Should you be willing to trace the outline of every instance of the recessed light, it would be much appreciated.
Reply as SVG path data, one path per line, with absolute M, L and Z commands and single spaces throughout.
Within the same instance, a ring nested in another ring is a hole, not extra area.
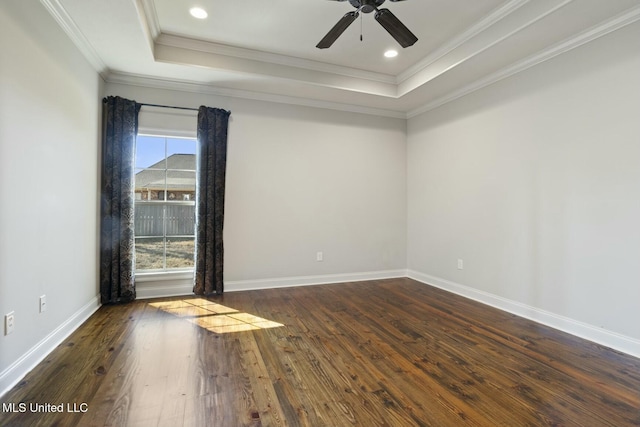
M 389 50 L 384 53 L 384 56 L 388 58 L 393 58 L 397 56 L 398 54 L 399 53 L 395 50 Z
M 203 9 L 199 7 L 194 7 L 190 9 L 190 14 L 194 17 L 198 19 L 205 19 L 208 17 L 208 13 Z

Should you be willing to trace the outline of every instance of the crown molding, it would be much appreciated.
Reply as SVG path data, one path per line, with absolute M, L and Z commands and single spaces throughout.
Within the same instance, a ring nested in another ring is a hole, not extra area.
M 429 66 L 459 47 L 479 34 L 517 10 L 531 0 L 510 0 L 490 13 L 481 20 L 431 53 L 426 57 L 396 76 L 396 82 L 398 85 Z
M 108 68 L 104 63 L 93 47 L 86 38 L 58 0 L 40 0 L 40 2 L 47 10 L 95 70 L 104 78 L 106 73 L 108 72 Z
M 150 50 L 153 56 L 155 44 L 155 39 L 159 36 L 161 31 L 154 0 L 137 0 L 134 4 L 136 8 L 138 17 L 140 21 L 142 30 L 147 41 Z
M 442 56 L 442 64 L 432 63 L 435 69 L 430 71 L 426 67 L 420 70 L 424 74 L 420 77 L 416 76 L 413 82 L 404 82 L 398 85 L 397 95 L 401 97 L 442 75 L 454 68 L 475 57 L 522 31 L 541 20 L 575 0 L 563 0 L 554 4 L 552 8 L 545 9 L 515 27 L 503 32 L 499 31 L 496 35 L 482 42 L 477 47 L 469 46 L 465 49 L 462 45 L 459 46 L 461 51 L 456 54 L 460 57 L 447 60 Z M 456 52 L 452 49 L 449 53 L 455 56 Z M 526 2 L 520 5 L 521 6 L 527 3 Z M 485 26 L 485 30 L 489 28 Z M 494 24 L 498 21 L 493 21 Z
M 314 71 L 333 74 L 388 84 L 396 84 L 396 77 L 391 75 L 373 72 L 316 61 L 284 55 L 243 48 L 190 38 L 168 33 L 160 33 L 155 41 L 156 45 L 166 46 L 224 56 L 280 65 Z
M 261 51 L 196 39 L 174 34 L 162 32 L 153 0 L 136 0 L 141 21 L 146 35 L 151 40 L 152 50 L 155 51 L 155 46 L 160 45 L 243 59 L 274 64 L 361 79 L 382 83 L 395 85 L 397 81 L 397 76 L 374 72 L 291 56 Z M 514 1 L 529 1 L 527 0 L 510 0 Z
M 161 29 L 154 0 L 136 0 L 136 5 L 137 3 L 139 14 L 141 11 L 144 18 L 144 23 L 147 31 L 151 39 L 151 40 L 155 40 L 161 33 Z
M 446 95 L 407 112 L 407 118 L 412 118 L 446 104 L 450 102 L 514 75 L 583 45 L 640 20 L 640 4 L 604 22 L 594 26 L 524 59 L 510 65 Z
M 114 72 L 110 72 L 105 79 L 107 83 L 171 90 L 226 97 L 252 100 L 294 105 L 325 109 L 385 117 L 401 119 L 406 119 L 406 114 L 401 111 L 373 108 L 363 106 L 326 101 L 282 95 L 219 87 L 187 81 L 182 81 Z
M 272 63 L 185 49 L 166 45 L 156 44 L 154 58 L 156 62 L 195 67 L 226 72 L 233 72 L 250 78 L 269 79 L 273 82 L 301 83 L 307 86 L 318 87 L 324 89 L 336 89 L 345 92 L 359 93 L 393 99 L 397 97 L 397 89 L 396 85 L 359 78 L 342 76 L 327 72 L 316 71 Z

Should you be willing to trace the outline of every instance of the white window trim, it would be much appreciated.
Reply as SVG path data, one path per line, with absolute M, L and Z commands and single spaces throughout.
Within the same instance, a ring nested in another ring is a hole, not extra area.
M 197 111 L 185 110 L 178 110 L 149 106 L 143 106 L 140 112 L 138 134 L 150 136 L 177 138 L 197 139 Z M 193 284 L 195 267 L 187 269 L 158 271 L 140 270 L 134 271 L 135 283 L 140 285 L 138 294 L 145 294 L 144 289 L 176 288 L 185 290 Z M 149 297 L 183 295 L 191 292 L 177 293 L 173 292 L 165 293 L 153 291 L 153 295 L 141 295 L 142 298 Z
M 138 128 L 138 135 L 149 136 L 163 138 L 186 139 L 197 139 L 197 111 L 183 110 L 169 110 L 165 108 L 151 107 L 143 106 L 140 112 L 140 116 L 143 120 Z M 181 269 L 156 271 L 152 270 L 134 270 L 134 282 L 152 286 L 156 283 L 159 287 L 168 282 L 174 283 L 179 282 L 185 284 L 189 281 L 193 282 L 194 278 L 195 266 L 192 268 L 185 268 Z M 195 204 L 195 200 L 184 201 L 180 200 L 175 203 L 189 205 Z M 151 122 L 154 124 L 148 123 L 141 124 L 144 122 Z
M 194 271 L 185 271 L 155 272 L 135 273 L 136 294 L 138 299 L 142 299 L 166 297 L 186 295 L 193 295 L 194 277 Z
M 197 117 L 198 111 L 173 109 L 151 106 L 142 106 L 139 115 L 139 122 L 138 133 L 143 134 L 157 136 L 165 136 L 175 138 L 184 138 L 197 139 Z

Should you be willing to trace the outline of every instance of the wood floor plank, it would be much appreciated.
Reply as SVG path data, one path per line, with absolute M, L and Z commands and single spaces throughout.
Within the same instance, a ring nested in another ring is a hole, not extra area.
M 534 386 L 518 383 L 515 390 L 529 393 L 531 388 L 539 385 L 549 398 L 568 401 L 563 406 L 568 411 L 575 410 L 587 414 L 615 394 L 619 400 L 618 411 L 604 418 L 593 412 L 593 420 L 600 425 L 626 425 L 637 421 L 638 412 L 637 387 L 620 387 L 628 382 L 628 375 L 612 375 L 614 364 L 600 363 L 603 359 L 585 350 L 588 346 L 597 350 L 600 346 L 514 316 L 510 317 L 518 323 L 516 330 L 519 336 L 505 328 L 504 319 L 497 318 L 492 322 L 483 322 L 480 336 L 490 330 L 487 336 L 498 345 L 483 345 L 482 356 L 493 355 L 492 360 L 512 360 L 520 364 L 512 367 L 512 377 L 524 378 L 535 377 L 537 381 Z M 607 351 L 601 356 L 617 360 L 620 354 L 613 351 Z M 485 316 L 491 311 L 501 317 L 507 315 L 501 311 L 484 307 Z M 612 378 L 616 381 L 590 383 L 595 378 Z M 463 316 L 464 310 L 450 312 L 453 319 Z M 571 342 L 566 348 L 558 347 L 558 342 Z M 623 367 L 623 372 L 637 371 L 637 364 L 635 368 Z M 586 358 L 591 358 L 598 363 L 592 364 L 584 363 Z M 440 311 L 439 316 L 445 319 L 450 315 Z M 529 335 L 523 335 L 529 329 L 536 333 Z M 558 350 L 562 350 L 562 359 L 557 358 Z M 562 419 L 571 419 L 571 415 L 562 415 Z M 623 357 L 628 361 L 638 359 Z M 456 334 L 451 329 L 448 334 Z M 497 369 L 505 367 L 497 365 Z M 634 399 L 628 400 L 631 395 Z
M 452 370 L 444 364 L 445 359 L 441 357 L 437 365 L 437 371 L 450 370 L 447 375 L 438 374 L 431 370 L 415 370 L 419 363 L 407 345 L 413 343 L 417 343 L 420 339 L 415 332 L 407 333 L 407 327 L 384 316 L 370 316 L 363 311 L 365 324 L 372 325 L 376 333 L 370 333 L 366 343 L 378 349 L 383 349 L 384 357 L 378 357 L 373 363 L 382 365 L 386 377 L 395 378 L 395 383 L 401 384 L 402 390 L 418 389 L 413 393 L 407 395 L 419 395 L 420 389 L 438 398 L 437 403 L 448 410 L 456 418 L 447 420 L 437 420 L 441 424 L 451 424 L 456 422 L 460 425 L 478 425 L 477 420 L 482 417 L 477 404 L 470 405 L 469 401 L 475 399 L 469 390 L 464 391 L 463 384 L 471 384 L 471 380 L 455 379 L 452 375 L 459 371 L 457 363 Z M 387 343 L 393 341 L 394 337 L 402 341 L 403 345 L 399 346 L 392 346 Z M 354 328 L 350 334 L 352 338 L 356 337 L 359 328 Z M 427 346 L 419 350 L 427 354 L 430 350 Z M 497 407 L 493 406 L 492 412 L 500 411 Z M 382 313 L 385 307 L 378 307 Z M 389 370 L 388 365 L 394 367 Z
M 231 293 L 208 299 L 189 297 L 134 302 L 127 305 L 102 307 L 14 388 L 0 399 L 0 403 L 87 403 L 88 412 L 36 413 L 0 412 L 0 426 L 182 426 L 245 427 L 460 426 L 640 426 L 640 360 L 621 353 L 409 279 L 389 280 Z
M 546 395 L 545 399 L 538 397 L 537 401 L 545 401 L 551 399 L 564 400 L 568 394 L 562 390 L 571 389 L 577 390 L 581 388 L 581 383 L 574 378 L 577 368 L 568 366 L 573 375 L 566 372 L 562 375 L 553 364 L 553 359 L 541 357 L 536 351 L 532 351 L 530 341 L 511 337 L 505 338 L 504 332 L 489 335 L 494 335 L 491 341 L 497 338 L 501 345 L 497 347 L 492 344 L 480 344 L 481 348 L 468 347 L 467 354 L 480 350 L 481 357 L 494 356 L 487 359 L 489 362 L 493 360 L 510 361 L 508 365 L 495 364 L 494 369 L 511 369 L 510 377 L 520 379 L 513 387 L 516 392 L 531 394 L 533 391 Z M 599 401 L 589 401 L 588 395 L 559 406 L 566 406 L 568 411 L 575 410 L 588 413 L 593 404 L 598 405 Z M 629 419 L 625 420 L 611 419 L 599 419 L 595 413 L 593 420 L 600 425 L 619 425 L 618 423 L 629 423 Z M 450 329 L 448 335 L 459 336 L 458 333 L 466 334 L 470 331 Z M 526 384 L 529 376 L 536 376 L 537 381 L 533 384 Z M 565 419 L 572 419 L 571 415 L 561 414 L 555 418 Z M 446 319 L 448 314 L 440 311 L 439 316 Z M 529 323 L 540 330 L 541 326 Z M 551 410 L 547 410 L 546 417 L 550 414 Z M 544 341 L 544 336 L 536 338 Z M 606 391 L 606 384 L 602 386 Z M 494 324 L 500 325 L 501 321 Z M 529 396 L 530 401 L 534 396 Z M 465 313 L 462 309 L 459 313 Z M 627 409 L 632 410 L 632 406 Z M 477 334 L 473 336 L 482 336 Z

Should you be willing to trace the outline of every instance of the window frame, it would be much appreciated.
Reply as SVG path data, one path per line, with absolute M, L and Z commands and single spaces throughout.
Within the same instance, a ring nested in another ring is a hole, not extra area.
M 195 142 L 196 146 L 194 155 L 197 161 L 197 138 L 190 136 L 184 136 L 170 135 L 171 132 L 144 132 L 139 130 L 137 137 L 160 138 L 164 140 L 164 156 L 165 163 L 164 168 L 152 167 L 140 167 L 134 166 L 134 176 L 145 170 L 164 172 L 164 190 L 158 190 L 158 194 L 163 193 L 163 200 L 157 199 L 153 200 L 138 198 L 136 194 L 141 194 L 134 191 L 134 243 L 146 239 L 162 239 L 162 267 L 151 269 L 139 269 L 137 261 L 135 270 L 136 282 L 163 280 L 184 279 L 192 277 L 195 269 L 195 217 L 196 195 L 195 179 L 194 178 L 193 198 L 189 200 L 180 199 L 174 200 L 168 200 L 169 191 L 168 184 L 170 172 L 189 172 L 196 176 L 197 162 L 194 169 L 170 169 L 167 162 L 168 156 L 168 140 L 189 140 Z M 140 236 L 135 233 L 136 225 L 135 221 L 136 211 L 139 205 L 146 206 L 162 206 L 162 235 L 154 235 Z M 166 212 L 168 206 L 193 206 L 194 224 L 193 234 L 187 235 L 168 235 Z M 193 239 L 194 246 L 193 263 L 190 267 L 167 268 L 167 241 L 173 238 L 178 239 Z M 137 146 L 135 154 L 137 157 Z

